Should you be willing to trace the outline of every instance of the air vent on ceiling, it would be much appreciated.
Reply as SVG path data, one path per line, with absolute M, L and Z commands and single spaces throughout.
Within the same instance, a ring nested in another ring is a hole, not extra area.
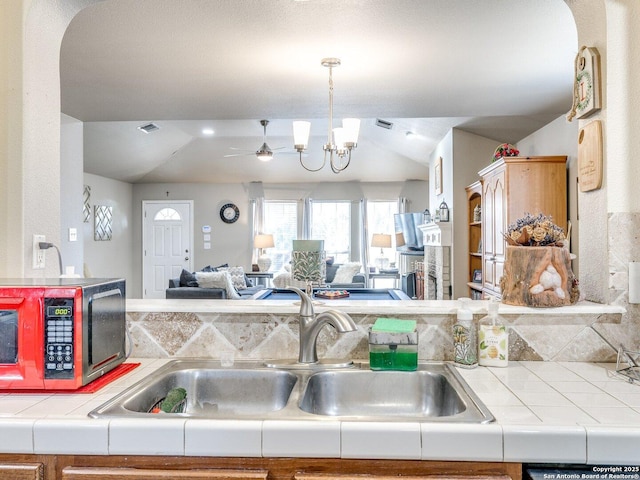
M 158 130 L 160 127 L 153 123 L 147 123 L 149 124 L 142 125 L 137 127 L 137 129 L 147 134 L 152 132 Z
M 388 129 L 392 129 L 393 125 L 394 124 L 390 122 L 382 119 L 377 118 L 379 119 L 376 119 L 376 125 L 383 128 Z

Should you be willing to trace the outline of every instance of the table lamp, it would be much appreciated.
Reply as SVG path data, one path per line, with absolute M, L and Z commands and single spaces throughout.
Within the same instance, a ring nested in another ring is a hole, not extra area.
M 379 272 L 380 271 L 388 267 L 389 261 L 384 255 L 383 248 L 391 248 L 391 234 L 373 234 L 371 245 L 373 247 L 380 247 L 380 257 L 376 258 L 375 262 Z
M 270 267 L 272 262 L 269 256 L 263 251 L 268 248 L 272 248 L 275 246 L 273 236 L 272 234 L 257 234 L 254 239 L 254 247 L 259 249 L 259 256 L 257 260 L 258 267 L 260 272 L 267 272 Z

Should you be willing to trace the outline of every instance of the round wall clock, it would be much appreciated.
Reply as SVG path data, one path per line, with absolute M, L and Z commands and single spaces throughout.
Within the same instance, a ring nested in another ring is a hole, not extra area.
M 220 210 L 220 218 L 226 223 L 233 223 L 238 220 L 240 213 L 238 208 L 234 203 L 229 203 L 222 206 Z

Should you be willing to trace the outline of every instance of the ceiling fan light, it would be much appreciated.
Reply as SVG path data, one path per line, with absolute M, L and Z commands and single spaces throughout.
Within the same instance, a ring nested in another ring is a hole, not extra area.
M 343 127 L 345 131 L 345 141 L 350 143 L 357 144 L 359 134 L 360 126 L 360 119 L 354 118 L 344 118 L 343 121 Z
M 304 121 L 293 121 L 293 127 L 294 145 L 297 150 L 302 150 L 307 148 L 310 134 L 310 122 Z
M 273 156 L 273 153 L 271 152 L 256 152 L 258 159 L 264 162 L 266 162 L 272 160 Z

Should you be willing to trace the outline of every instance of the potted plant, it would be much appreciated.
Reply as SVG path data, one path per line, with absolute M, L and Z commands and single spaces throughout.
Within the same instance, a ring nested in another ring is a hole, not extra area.
M 520 152 L 512 145 L 508 143 L 503 143 L 498 146 L 494 152 L 492 163 L 504 157 L 518 156 Z

